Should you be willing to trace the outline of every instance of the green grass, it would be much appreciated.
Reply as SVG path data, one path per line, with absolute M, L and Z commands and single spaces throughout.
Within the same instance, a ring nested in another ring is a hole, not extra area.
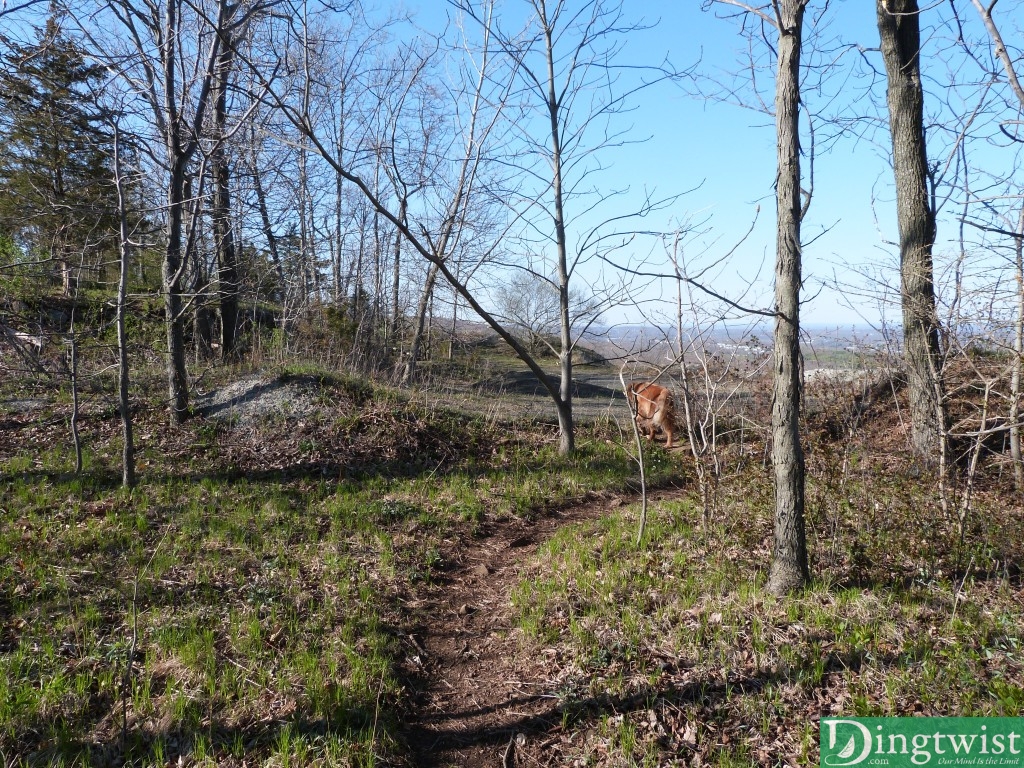
M 148 761 L 168 757 L 173 734 L 195 734 L 195 741 L 182 747 L 191 759 L 230 752 L 236 729 L 263 749 L 290 755 L 301 764 L 332 752 L 349 756 L 387 746 L 388 714 L 381 705 L 398 697 L 393 636 L 380 619 L 387 600 L 359 559 L 367 554 L 352 528 L 337 528 L 321 537 L 325 499 L 310 493 L 306 504 L 291 504 L 284 489 L 205 481 L 198 484 L 143 485 L 104 512 L 89 516 L 75 503 L 56 530 L 49 520 L 62 489 L 41 484 L 33 489 L 40 511 L 26 516 L 20 530 L 3 527 L 5 584 L 14 580 L 5 640 L 14 647 L 0 656 L 0 732 L 6 753 L 38 732 L 35 748 L 66 762 L 94 759 L 92 742 L 120 744 L 123 711 L 127 708 L 127 755 Z M 137 620 L 138 648 L 128 694 L 120 689 Z M 256 726 L 261 720 L 276 723 L 270 728 Z M 145 514 L 133 511 L 142 498 Z
M 431 401 L 298 363 L 279 370 L 278 380 L 304 388 L 324 410 L 305 419 L 281 416 L 245 427 L 198 419 L 170 431 L 157 401 L 139 403 L 140 484 L 130 493 L 119 488 L 119 423 L 108 408 L 83 420 L 85 470 L 76 477 L 61 404 L 51 404 L 0 450 L 0 752 L 14 765 L 219 764 L 233 758 L 263 765 L 373 766 L 402 764 L 401 717 L 408 704 L 402 597 L 441 578 L 454 545 L 505 519 L 530 521 L 599 492 L 635 491 L 636 467 L 628 459 L 628 439 L 610 425 L 580 427 L 575 457 L 559 457 L 551 425 L 507 422 L 419 404 Z M 571 737 L 561 756 L 592 766 L 660 766 L 699 755 L 707 766 L 815 764 L 818 720 L 822 715 L 1021 715 L 1024 697 L 1019 571 L 1024 514 L 994 474 L 980 484 L 965 529 L 942 514 L 933 482 L 883 460 L 867 437 L 808 443 L 807 524 L 815 584 L 803 595 L 780 601 L 764 589 L 771 548 L 773 493 L 763 462 L 724 453 L 716 507 L 705 522 L 686 453 L 648 452 L 649 483 L 691 490 L 651 506 L 645 540 L 636 544 L 640 509 L 632 504 L 559 532 L 529 557 L 511 599 L 524 654 L 532 660 L 543 651 L 556 719 Z
M 472 535 L 483 518 L 528 517 L 583 497 L 593 487 L 625 487 L 634 474 L 623 451 L 600 436 L 581 429 L 581 454 L 567 462 L 558 457 L 553 442 L 534 432 L 496 434 L 484 421 L 439 411 L 424 411 L 358 382 L 300 366 L 282 374 L 319 388 L 324 403 L 360 403 L 363 413 L 335 406 L 340 418 L 318 420 L 310 433 L 295 438 L 288 423 L 261 426 L 253 445 L 266 438 L 284 458 L 277 470 L 249 473 L 229 457 L 239 433 L 200 418 L 173 432 L 143 415 L 139 422 L 140 483 L 131 493 L 118 488 L 119 435 L 114 417 L 84 419 L 87 465 L 79 477 L 68 471 L 73 459 L 61 433 L 43 450 L 30 439 L 2 460 L 0 548 L 0 748 L 7 759 L 38 764 L 93 765 L 107 762 L 215 764 L 233 755 L 271 765 L 381 765 L 403 753 L 396 736 L 404 694 L 397 594 L 409 584 L 433 579 L 444 564 L 445 538 L 458 528 Z M 378 438 L 366 428 L 383 402 L 401 410 L 393 422 L 394 439 L 362 448 L 360 442 Z M 340 449 L 352 450 L 331 477 L 302 464 Z M 674 468 L 662 460 L 660 478 L 670 478 Z
M 1024 629 L 1012 580 L 939 577 L 950 572 L 954 551 L 936 552 L 955 538 L 949 525 L 935 525 L 936 543 L 920 546 L 919 515 L 889 514 L 885 530 L 872 533 L 867 544 L 841 536 L 837 550 L 861 548 L 865 557 L 857 562 L 842 550 L 806 593 L 780 601 L 764 589 L 772 521 L 755 493 L 735 494 L 708 527 L 703 526 L 698 499 L 657 504 L 650 510 L 647 540 L 638 547 L 634 539 L 640 510 L 632 505 L 598 520 L 563 529 L 541 548 L 512 595 L 526 656 L 536 647 L 557 649 L 560 663 L 550 676 L 574 675 L 580 684 L 574 696 L 591 704 L 573 719 L 580 746 L 563 757 L 597 765 L 667 765 L 675 755 L 699 752 L 707 765 L 774 764 L 785 755 L 798 764 L 817 763 L 817 718 L 826 714 L 897 716 L 914 714 L 1020 716 L 1024 663 L 1019 649 Z M 975 573 L 984 573 L 997 563 L 980 559 L 975 552 Z M 686 723 L 698 723 L 693 741 L 680 738 Z M 890 578 L 897 555 L 908 578 Z M 618 712 L 615 730 L 597 713 Z M 656 725 L 635 726 L 657 710 Z M 859 579 L 885 586 L 867 588 L 852 583 Z M 964 582 L 959 601 L 952 597 Z

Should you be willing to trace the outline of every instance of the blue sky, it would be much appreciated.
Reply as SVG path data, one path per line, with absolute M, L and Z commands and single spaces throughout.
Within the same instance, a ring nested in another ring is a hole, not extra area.
M 641 92 L 627 121 L 633 123 L 635 137 L 651 136 L 645 143 L 613 149 L 602 159 L 609 168 L 605 176 L 607 189 L 629 187 L 634 203 L 650 190 L 663 197 L 692 189 L 671 207 L 643 222 L 647 229 L 669 230 L 681 222 L 702 222 L 707 233 L 688 242 L 687 251 L 698 265 L 719 259 L 732 249 L 757 218 L 753 232 L 713 274 L 714 288 L 737 298 L 749 282 L 755 281 L 743 304 L 770 308 L 775 249 L 775 133 L 772 117 L 713 98 L 695 97 L 694 88 L 663 85 Z M 856 136 L 863 123 L 840 134 L 827 150 L 816 153 L 814 196 L 804 227 L 804 324 L 848 326 L 899 319 L 898 306 L 882 307 L 862 273 L 873 273 L 893 286 L 898 284 L 895 216 L 887 129 L 881 124 L 868 138 Z M 626 17 L 656 24 L 653 28 L 630 35 L 622 62 L 658 64 L 666 56 L 680 69 L 698 63 L 705 92 L 715 93 L 711 79 L 729 80 L 729 73 L 742 71 L 746 44 L 736 19 L 720 18 L 737 10 L 720 3 L 716 12 L 702 11 L 699 0 L 624 0 Z M 817 26 L 833 48 L 828 56 L 842 62 L 869 62 L 881 71 L 873 2 L 830 2 L 827 24 Z M 933 110 L 949 76 L 943 54 L 954 72 L 961 63 L 940 21 L 949 8 L 938 0 L 924 10 L 925 63 L 935 68 L 926 99 Z M 1006 41 L 1016 56 L 1024 45 L 1024 0 L 1001 0 L 996 9 Z M 453 10 L 447 0 L 403 0 L 421 27 L 438 33 Z M 836 78 L 830 82 L 832 112 L 852 113 L 846 105 L 863 90 L 862 80 Z M 936 251 L 939 270 L 959 248 L 956 227 L 948 218 L 940 222 Z M 981 39 L 979 58 L 991 58 L 988 42 L 970 3 L 959 3 L 967 36 Z M 993 167 L 1013 168 L 1020 155 L 1001 149 L 975 147 L 973 156 Z M 629 256 L 632 263 L 659 257 L 663 249 L 649 242 L 638 242 Z M 770 99 L 774 73 L 770 66 L 758 72 L 760 90 Z M 521 13 L 526 0 L 503 0 L 504 13 Z M 674 298 L 675 285 L 665 280 L 651 290 Z M 862 51 L 847 47 L 840 56 L 835 41 L 862 45 Z M 885 97 L 879 80 L 875 89 L 876 103 Z M 967 67 L 956 76 L 968 79 L 977 75 Z M 865 114 L 872 111 L 862 99 L 856 109 Z M 382 11 L 395 7 L 386 0 L 377 0 Z M 632 208 L 628 200 L 620 200 L 622 211 Z M 812 109 L 823 103 L 808 96 Z M 962 115 L 967 104 L 951 107 Z M 621 312 L 610 319 L 633 319 Z M 812 0 L 812 9 L 823 4 Z
M 707 219 L 708 260 L 723 255 L 741 238 L 760 208 L 757 227 L 726 265 L 717 272 L 716 287 L 733 296 L 760 273 L 754 296 L 745 300 L 760 306 L 770 305 L 775 246 L 774 225 L 775 132 L 772 117 L 712 99 L 701 99 L 674 87 L 658 87 L 642 93 L 632 118 L 637 135 L 651 134 L 649 142 L 610 152 L 609 186 L 628 184 L 636 195 L 649 188 L 668 195 L 701 185 L 659 218 L 647 222 L 650 227 L 669 228 L 672 220 Z M 804 226 L 805 323 L 844 326 L 879 322 L 879 301 L 859 294 L 866 283 L 859 273 L 881 269 L 882 276 L 897 285 L 896 229 L 887 133 L 883 129 L 866 140 L 849 132 L 816 158 L 814 198 Z M 737 21 L 702 11 L 697 0 L 648 0 L 625 3 L 627 14 L 640 12 L 646 21 L 661 20 L 656 28 L 633 37 L 625 54 L 630 60 L 657 63 L 666 53 L 679 68 L 701 60 L 700 71 L 714 78 L 739 69 L 745 46 Z M 873 4 L 861 2 L 833 3 L 825 38 L 859 43 L 868 49 L 879 45 Z M 424 27 L 435 28 L 449 10 L 442 0 L 407 3 Z M 858 82 L 835 80 L 830 87 L 838 93 L 833 108 L 857 91 Z M 955 231 L 941 224 L 937 252 L 949 251 Z M 880 53 L 846 50 L 846 58 L 861 56 L 881 67 Z M 762 91 L 773 87 L 773 72 L 761 72 Z M 884 312 L 888 320 L 898 319 L 899 311 L 891 306 Z M 972 23 L 977 16 L 965 3 L 965 19 Z M 642 245 L 633 258 L 640 258 L 651 248 Z M 836 279 L 841 284 L 838 291 L 829 286 Z M 506 0 L 505 5 L 514 8 L 516 0 Z M 720 14 L 734 10 L 721 5 Z

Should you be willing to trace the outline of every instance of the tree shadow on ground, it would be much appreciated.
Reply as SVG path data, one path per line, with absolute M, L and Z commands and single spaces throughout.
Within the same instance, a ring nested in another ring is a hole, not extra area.
M 546 692 L 505 700 L 500 703 L 454 712 L 430 713 L 410 719 L 402 737 L 417 768 L 439 768 L 452 764 L 453 752 L 475 748 L 501 748 L 514 736 L 520 734 L 533 741 L 542 740 L 579 727 L 595 724 L 612 715 L 624 715 L 665 705 L 677 708 L 692 706 L 715 707 L 724 705 L 737 697 L 756 695 L 769 686 L 805 684 L 788 673 L 765 671 L 759 674 L 746 676 L 732 675 L 725 682 L 719 676 L 665 684 L 622 695 L 600 693 L 586 697 L 556 696 Z M 866 658 L 865 654 L 830 654 L 822 661 L 825 674 L 859 668 Z M 888 667 L 898 666 L 902 657 L 894 654 L 872 654 L 872 662 Z M 500 720 L 500 724 L 485 723 L 464 728 L 464 722 L 482 717 L 490 717 Z M 504 718 L 503 713 L 518 713 Z
M 167 725 L 147 722 L 141 727 L 134 723 L 122 736 L 119 705 L 115 703 L 102 722 L 91 722 L 91 727 L 103 730 L 86 737 L 66 737 L 32 743 L 22 741 L 16 748 L 5 753 L 11 765 L 39 767 L 67 764 L 115 768 L 126 765 L 180 765 L 205 764 L 200 757 L 213 758 L 219 766 L 239 766 L 263 762 L 275 751 L 284 750 L 288 744 L 304 744 L 297 749 L 317 754 L 317 744 L 333 741 L 355 756 L 360 755 L 368 765 L 371 755 L 380 756 L 383 741 L 394 744 L 393 732 L 397 726 L 378 712 L 361 706 L 336 711 L 329 716 L 319 716 L 309 711 L 299 711 L 287 718 L 258 720 L 249 723 L 228 725 L 214 718 L 193 726 L 179 724 Z M 45 733 L 45 723 L 40 723 L 40 733 Z M 354 764 L 364 764 L 356 757 Z

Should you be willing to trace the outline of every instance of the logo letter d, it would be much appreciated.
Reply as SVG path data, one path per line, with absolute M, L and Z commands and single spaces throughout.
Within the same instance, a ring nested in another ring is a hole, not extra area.
M 829 766 L 851 766 L 859 764 L 871 754 L 871 734 L 867 727 L 861 723 L 853 720 L 835 719 L 829 719 L 822 722 L 823 727 L 827 727 L 828 733 L 828 750 L 835 750 L 837 742 L 837 726 L 842 724 L 853 726 L 857 731 L 850 736 L 848 741 L 838 753 L 823 756 L 823 763 Z M 862 739 L 862 747 L 859 754 L 854 757 L 856 751 L 858 738 Z

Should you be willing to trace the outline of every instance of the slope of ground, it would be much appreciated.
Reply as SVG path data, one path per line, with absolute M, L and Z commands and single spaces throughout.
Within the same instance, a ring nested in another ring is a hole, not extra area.
M 139 485 L 131 494 L 118 489 L 119 419 L 102 397 L 88 399 L 82 421 L 85 471 L 75 476 L 67 432 L 68 399 L 3 383 L 8 406 L 0 417 L 0 752 L 11 765 L 124 765 L 524 766 L 801 765 L 817 763 L 817 720 L 824 715 L 994 714 L 1019 717 L 1023 704 L 1021 545 L 1024 510 L 998 460 L 989 460 L 969 499 L 955 485 L 947 491 L 962 517 L 944 512 L 934 483 L 901 454 L 899 410 L 881 401 L 856 406 L 830 398 L 808 426 L 808 531 L 816 584 L 802 596 L 778 601 L 763 590 L 771 543 L 771 485 L 764 452 L 755 437 L 720 445 L 718 478 L 705 516 L 689 449 L 648 451 L 648 475 L 654 486 L 646 539 L 635 542 L 640 517 L 630 430 L 609 385 L 591 398 L 615 418 L 581 428 L 576 457 L 559 458 L 551 424 L 507 415 L 492 388 L 475 416 L 446 408 L 457 386 L 399 393 L 357 379 L 308 371 L 249 377 L 212 390 L 197 402 L 197 417 L 180 429 L 168 429 L 159 401 L 138 401 Z

